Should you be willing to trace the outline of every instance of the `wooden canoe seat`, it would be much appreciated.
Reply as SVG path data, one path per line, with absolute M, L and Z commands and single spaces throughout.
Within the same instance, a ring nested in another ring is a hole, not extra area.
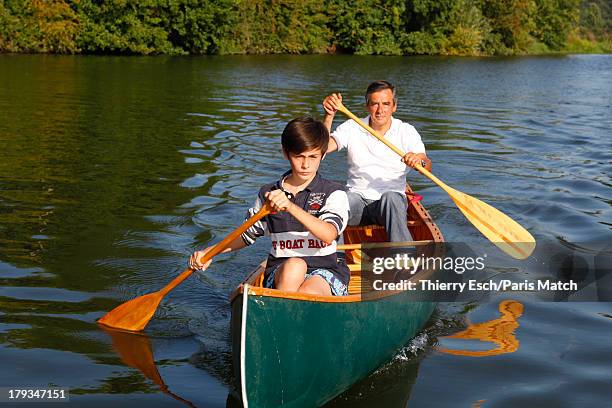
M 361 292 L 361 283 L 362 283 L 360 275 L 351 275 L 351 276 L 348 287 L 348 291 L 349 295 L 362 293 Z

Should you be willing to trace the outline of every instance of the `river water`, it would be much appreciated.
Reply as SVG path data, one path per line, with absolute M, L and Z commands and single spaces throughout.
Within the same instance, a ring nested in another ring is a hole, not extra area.
M 118 343 L 96 325 L 95 320 L 121 302 L 160 288 L 184 268 L 191 251 L 219 240 L 240 223 L 259 186 L 276 178 L 288 167 L 279 153 L 279 135 L 287 121 L 299 115 L 321 115 L 320 100 L 331 91 L 343 92 L 346 107 L 363 115 L 363 89 L 374 79 L 385 78 L 398 85 L 400 101 L 396 116 L 413 124 L 421 134 L 434 164 L 434 174 L 451 186 L 483 200 L 510 215 L 539 239 L 580 251 L 584 242 L 610 243 L 612 223 L 612 56 L 571 56 L 520 58 L 443 58 L 328 56 L 233 56 L 192 58 L 0 55 L 0 361 L 0 387 L 58 386 L 68 388 L 72 404 L 92 406 L 183 406 L 225 406 L 232 382 L 228 295 L 264 255 L 267 243 L 263 241 L 238 253 L 219 258 L 210 269 L 187 280 L 166 298 L 142 338 L 160 377 L 126 365 L 112 345 Z M 604 302 L 547 302 L 511 293 L 492 293 L 484 299 L 440 304 L 428 326 L 387 365 L 331 402 L 330 406 L 502 407 L 527 406 L 573 407 L 610 405 L 612 304 Z M 486 243 L 440 188 L 413 172 L 408 177 L 448 241 L 467 243 L 476 248 Z M 504 328 L 503 352 L 481 357 L 445 352 L 440 348 L 480 350 L 483 343 L 469 336 L 460 339 L 447 337 L 482 322 Z M 322 174 L 342 182 L 346 177 L 345 153 L 329 155 L 322 164 Z M 519 272 L 527 275 L 539 259 L 530 259 Z M 505 304 L 521 311 L 500 319 Z

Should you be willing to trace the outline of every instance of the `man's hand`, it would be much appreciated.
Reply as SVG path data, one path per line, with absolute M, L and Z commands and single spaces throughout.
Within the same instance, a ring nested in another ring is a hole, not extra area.
M 189 262 L 189 268 L 196 270 L 203 270 L 207 269 L 210 265 L 213 259 L 208 260 L 204 265 L 201 261 L 205 254 L 210 251 L 213 247 L 206 247 L 204 250 L 194 252 L 191 256 Z
M 342 104 L 342 97 L 340 93 L 332 93 L 324 99 L 322 104 L 325 111 L 327 115 L 334 116 L 338 109 Z
M 267 192 L 265 196 L 273 210 L 274 211 L 286 211 L 293 204 L 282 190 L 272 190 L 274 191 Z
M 431 160 L 423 153 L 415 153 L 409 152 L 400 159 L 407 165 L 413 168 L 418 164 L 424 167 L 428 170 L 432 169 L 431 168 Z M 425 162 L 424 166 L 422 162 Z

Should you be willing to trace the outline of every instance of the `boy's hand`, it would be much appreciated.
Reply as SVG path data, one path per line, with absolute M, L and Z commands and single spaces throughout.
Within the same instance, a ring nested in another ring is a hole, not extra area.
M 342 97 L 340 93 L 332 93 L 324 99 L 322 104 L 326 113 L 326 114 L 334 116 L 338 109 L 338 108 L 342 103 Z
M 282 190 L 272 190 L 274 191 L 267 192 L 265 196 L 273 210 L 274 211 L 285 211 L 293 204 Z
M 201 261 L 205 254 L 211 250 L 213 246 L 205 248 L 204 250 L 194 252 L 191 256 L 189 262 L 189 268 L 196 270 L 203 270 L 207 269 L 210 265 L 213 259 L 208 260 L 204 265 Z

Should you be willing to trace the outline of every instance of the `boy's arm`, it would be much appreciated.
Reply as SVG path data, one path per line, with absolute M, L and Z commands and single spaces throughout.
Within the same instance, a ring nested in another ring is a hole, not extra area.
M 283 191 L 279 190 L 274 190 L 266 194 L 266 196 L 275 211 L 286 211 L 295 218 L 314 235 L 321 240 L 330 245 L 335 240 L 339 233 L 335 226 L 310 214 L 289 200 Z
M 205 254 L 213 248 L 214 248 L 214 244 L 202 250 L 194 252 L 191 256 L 189 262 L 189 267 L 196 270 L 205 270 L 211 265 L 212 259 L 204 264 L 201 261 Z M 242 237 L 243 236 L 239 236 L 228 245 L 221 253 L 226 253 L 241 249 L 247 246 Z
M 238 250 L 254 243 L 256 239 L 266 233 L 267 223 L 263 220 L 259 220 L 240 236 L 233 240 L 221 253 L 226 253 Z M 201 261 L 203 256 L 214 247 L 214 245 L 206 248 L 200 251 L 197 251 L 192 254 L 189 261 L 190 268 L 198 270 L 204 270 L 208 268 L 211 262 L 210 260 L 204 264 Z M 261 200 L 257 198 L 253 207 L 248 210 L 246 217 L 248 219 L 261 209 Z

